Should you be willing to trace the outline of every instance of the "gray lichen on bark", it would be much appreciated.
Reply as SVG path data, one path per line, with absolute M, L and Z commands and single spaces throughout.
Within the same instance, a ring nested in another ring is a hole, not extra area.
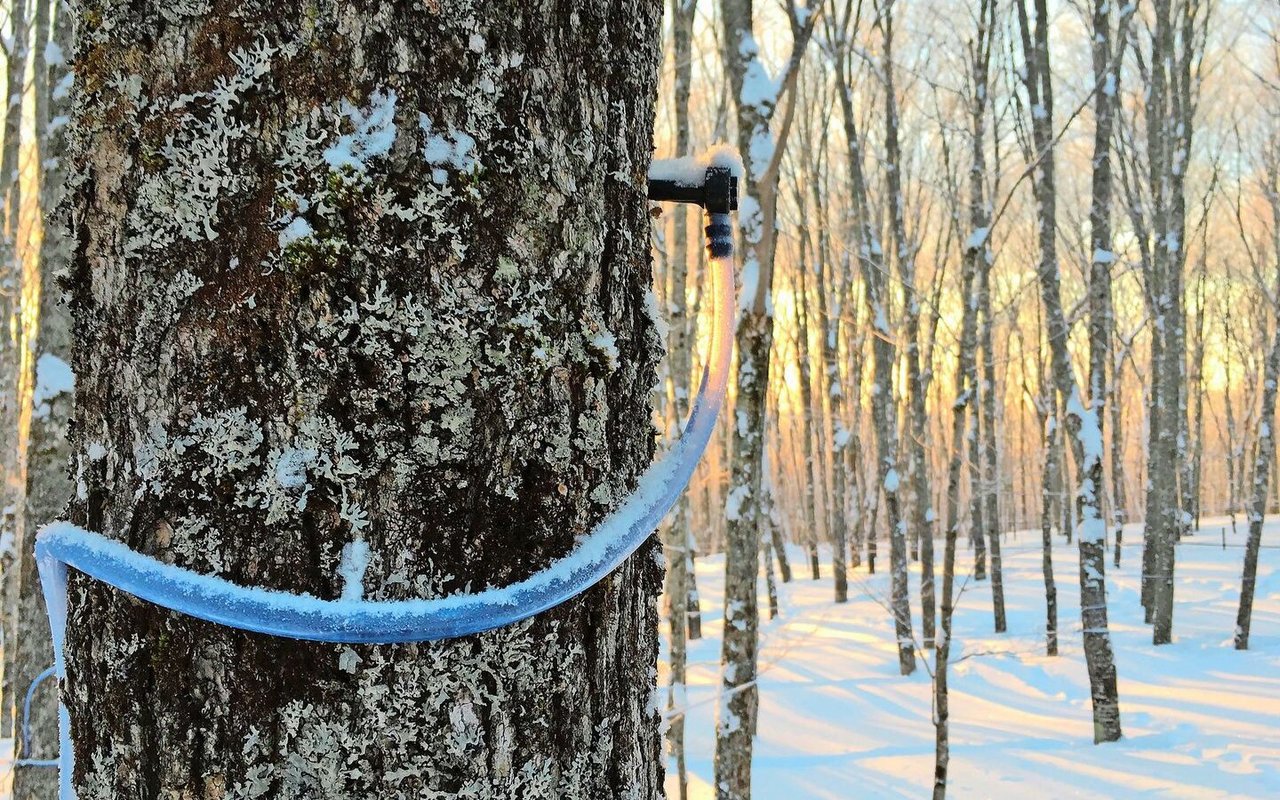
M 154 3 L 82 2 L 72 149 L 76 250 L 70 284 L 78 326 L 74 521 L 169 562 L 249 584 L 332 597 L 351 592 L 373 599 L 428 597 L 516 581 L 564 553 L 631 487 L 653 452 L 649 397 L 660 346 L 643 302 L 650 281 L 644 180 L 652 133 L 660 5 L 635 0 L 568 8 L 548 3 Z M 309 644 L 248 635 L 164 612 L 73 576 L 66 699 L 71 709 L 80 797 L 652 797 L 661 794 L 659 707 L 655 697 L 657 563 L 653 543 L 581 599 L 517 626 L 457 641 L 377 647 Z M 369 549 L 367 564 L 350 557 L 355 542 Z

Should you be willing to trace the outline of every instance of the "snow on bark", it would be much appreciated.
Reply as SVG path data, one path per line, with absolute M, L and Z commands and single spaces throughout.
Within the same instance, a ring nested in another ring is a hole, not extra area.
M 71 454 L 68 432 L 76 377 L 69 364 L 71 349 L 70 315 L 60 283 L 66 277 L 71 248 L 60 209 L 64 194 L 66 128 L 52 121 L 67 114 L 67 95 L 59 90 L 71 73 L 64 55 L 71 50 L 73 19 L 70 5 L 54 0 L 38 0 L 35 7 L 33 72 L 34 126 L 38 160 L 43 166 L 39 196 L 42 230 L 40 251 L 40 312 L 35 344 L 39 353 L 28 442 L 23 531 L 30 536 L 42 525 L 58 517 L 75 491 L 68 468 Z M 29 538 L 19 553 L 19 593 L 14 661 L 14 686 L 23 693 L 52 661 L 48 627 Z M 20 738 L 15 749 L 19 758 L 49 759 L 57 754 L 58 739 L 55 682 L 46 680 L 32 697 L 29 721 L 30 749 Z M 14 773 L 13 792 L 14 800 L 32 800 L 52 797 L 57 789 L 57 775 L 47 768 L 17 766 Z
M 1069 330 L 1062 307 L 1056 237 L 1055 138 L 1053 116 L 1053 88 L 1048 39 L 1049 18 L 1046 0 L 1034 0 L 1034 18 L 1028 14 L 1026 0 L 1018 0 L 1016 7 L 1023 54 L 1027 60 L 1022 81 L 1031 107 L 1043 109 L 1043 114 L 1032 114 L 1031 127 L 1039 174 L 1034 186 L 1039 232 L 1040 259 L 1038 279 L 1050 352 L 1049 372 L 1060 402 L 1066 410 L 1066 433 L 1077 468 L 1079 491 L 1076 506 L 1090 533 L 1102 529 L 1098 490 L 1101 484 L 1101 434 L 1081 433 L 1087 424 L 1068 349 Z M 1091 539 L 1079 541 L 1079 574 L 1084 645 L 1091 687 L 1095 743 L 1120 739 L 1121 733 L 1115 665 L 1107 618 L 1105 575 L 1105 554 L 1102 541 Z M 1098 300 L 1099 280 L 1090 279 L 1091 317 L 1103 313 Z M 1090 388 L 1102 386 L 1096 375 L 1091 374 Z M 1091 349 L 1106 346 L 1091 336 Z M 1094 429 L 1099 425 L 1096 413 L 1092 417 Z M 1093 454 L 1086 457 L 1086 439 Z M 1093 402 L 1101 402 L 1100 392 Z
M 85 490 L 71 505 L 71 520 L 165 561 L 246 584 L 336 598 L 343 592 L 342 549 L 357 539 L 369 547 L 361 583 L 368 600 L 429 598 L 516 581 L 563 554 L 631 488 L 652 454 L 649 394 L 660 349 L 642 302 L 649 280 L 644 179 L 651 143 L 660 8 L 618 0 L 569 10 L 542 3 L 270 6 L 83 5 L 73 119 L 73 214 L 79 241 L 71 284 L 82 333 L 73 362 L 82 391 L 72 449 Z M 455 642 L 387 647 L 302 644 L 228 630 L 131 602 L 100 585 L 71 576 L 71 610 L 85 622 L 68 632 L 68 700 L 81 798 L 152 794 L 294 798 L 360 796 L 473 797 L 660 796 L 660 715 L 653 704 L 659 569 L 647 548 L 581 599 L 522 624 Z M 280 233 L 301 218 L 311 233 L 280 245 Z M 278 467 L 307 452 L 304 484 L 295 466 Z M 617 364 L 597 343 L 612 336 Z M 105 446 L 100 460 L 86 456 L 93 441 Z
M 746 492 L 738 520 L 728 520 L 726 532 L 725 626 L 722 644 L 722 717 L 716 733 L 715 778 L 717 795 L 724 800 L 750 798 L 750 769 L 758 706 L 756 684 L 758 618 L 756 588 L 764 508 L 760 505 L 766 403 L 773 335 L 772 283 L 775 251 L 779 169 L 793 117 L 796 92 L 792 90 L 800 61 L 813 31 L 814 18 L 799 26 L 793 16 L 792 31 L 795 36 L 785 70 L 772 95 L 760 88 L 767 78 L 752 34 L 752 0 L 725 0 L 721 6 L 721 58 L 734 102 L 739 150 L 745 155 L 746 167 L 739 206 L 739 221 L 744 247 L 737 333 L 738 367 L 736 405 L 745 422 L 734 430 L 729 480 L 730 492 Z M 774 113 L 783 92 L 787 92 L 786 107 L 774 131 Z

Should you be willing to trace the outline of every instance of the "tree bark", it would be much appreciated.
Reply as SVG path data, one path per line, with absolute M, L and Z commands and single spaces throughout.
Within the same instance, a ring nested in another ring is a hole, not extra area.
M 803 436 L 803 514 L 805 529 L 803 536 L 810 563 L 811 579 L 820 580 L 820 567 L 816 543 L 818 539 L 816 487 L 821 478 L 815 444 L 815 411 L 812 393 L 812 370 L 809 344 L 807 266 L 805 257 L 808 239 L 807 229 L 801 224 L 797 282 L 794 293 L 795 312 L 797 328 L 796 340 Z M 797 197 L 800 202 L 805 202 L 802 190 Z
M 4 603 L 0 619 L 0 639 L 4 645 L 0 685 L 0 736 L 12 737 L 17 712 L 16 648 L 9 644 L 16 642 L 21 567 L 18 555 L 23 551 L 25 538 L 21 514 L 23 467 L 21 419 L 27 368 L 21 311 L 24 278 L 17 245 L 23 186 L 19 178 L 29 36 L 28 1 L 12 0 L 8 9 L 10 37 L 4 49 L 7 100 L 0 151 L 0 327 L 0 490 L 0 534 L 10 534 L 12 545 L 0 551 L 0 602 Z
M 1265 364 L 1261 410 L 1262 420 L 1259 426 L 1259 444 L 1254 465 L 1253 484 L 1249 510 L 1249 525 L 1236 627 L 1234 634 L 1234 645 L 1237 650 L 1248 650 L 1262 528 L 1266 513 L 1266 504 L 1271 478 L 1270 470 L 1276 451 L 1273 427 L 1276 413 L 1277 384 L 1280 380 L 1280 308 L 1273 310 L 1275 329 L 1272 342 Z M 1275 291 L 1280 294 L 1280 197 L 1269 191 L 1268 200 L 1271 211 L 1276 264 Z M 1274 187 L 1280 184 L 1280 135 L 1276 135 L 1271 145 L 1267 174 L 1267 186 Z
M 914 672 L 915 658 L 909 592 L 905 526 L 899 505 L 898 440 L 897 411 L 893 395 L 894 345 L 888 321 L 888 295 L 884 254 L 869 207 L 867 185 L 862 163 L 863 142 L 857 128 L 852 87 L 844 62 L 848 55 L 848 43 L 843 41 L 837 56 L 840 68 L 839 90 L 851 183 L 851 202 L 857 231 L 854 239 L 863 280 L 872 341 L 873 374 L 870 399 L 875 439 L 878 489 L 883 492 L 885 515 L 890 541 L 891 596 L 890 603 L 898 649 L 900 673 L 904 675 Z M 868 559 L 874 564 L 874 550 L 869 548 Z M 874 525 L 868 536 L 874 541 Z
M 915 244 L 907 235 L 901 173 L 903 169 L 899 139 L 899 122 L 893 63 L 894 1 L 888 0 L 880 7 L 880 25 L 884 43 L 882 71 L 885 88 L 885 145 L 887 162 L 885 166 L 891 228 L 895 247 L 895 259 L 904 299 L 904 333 L 908 418 L 907 430 L 908 472 L 911 483 L 910 538 L 920 548 L 921 568 L 922 643 L 925 648 L 933 647 L 936 631 L 936 607 L 934 577 L 932 520 L 934 516 L 925 457 L 925 441 L 928 430 L 925 391 L 919 350 L 920 328 L 920 306 L 916 288 Z
M 61 283 L 66 280 L 71 244 L 57 210 L 63 199 L 68 70 L 64 55 L 71 52 L 72 17 L 68 5 L 50 0 L 37 0 L 34 21 L 34 135 L 41 172 L 39 195 L 42 230 L 40 253 L 40 304 L 35 389 L 26 458 L 25 515 L 23 530 L 32 533 L 60 516 L 75 492 L 68 470 L 70 458 L 68 430 L 72 401 L 70 317 Z M 18 553 L 19 587 L 14 687 L 16 701 L 53 659 L 40 582 L 29 546 Z M 57 757 L 58 735 L 55 682 L 47 680 L 33 697 L 29 722 L 31 749 L 27 748 L 20 728 L 15 750 L 19 759 L 52 759 Z M 17 800 L 54 797 L 58 790 L 55 770 L 17 765 L 14 772 L 13 797 Z
M 669 620 L 669 681 L 666 719 L 668 748 L 676 763 L 678 798 L 687 799 L 688 781 L 684 741 L 686 694 L 687 641 L 690 637 L 690 617 L 699 619 L 696 588 L 690 587 L 693 570 L 693 538 L 689 493 L 685 492 L 678 501 L 667 530 L 665 591 Z M 673 209 L 672 273 L 668 315 L 670 375 L 672 407 L 676 424 L 682 424 L 689 412 L 692 362 L 691 353 L 696 336 L 696 319 L 688 315 L 688 209 L 682 203 Z M 670 5 L 672 38 L 674 113 L 676 130 L 675 157 L 687 156 L 690 151 L 689 107 L 692 75 L 692 32 L 697 0 L 672 0 Z
M 999 483 L 996 436 L 996 398 L 997 394 L 993 340 L 994 324 L 992 317 L 990 278 L 994 260 L 988 248 L 984 248 L 984 258 L 980 259 L 977 277 L 977 294 L 978 310 L 982 316 L 979 339 L 982 360 L 980 406 L 975 407 L 975 412 L 980 412 L 982 421 L 978 428 L 980 435 L 979 469 L 982 479 L 974 491 L 982 505 L 980 540 L 984 540 L 989 554 L 994 632 L 1001 633 L 1007 629 L 1003 580 L 998 499 Z
M 1120 739 L 1121 734 L 1115 665 L 1107 618 L 1104 539 L 1105 527 L 1101 517 L 1100 499 L 1102 447 L 1101 426 L 1096 407 L 1085 407 L 1072 370 L 1068 348 L 1069 331 L 1062 308 L 1056 247 L 1053 114 L 1053 97 L 1048 42 L 1047 0 L 1035 0 L 1035 24 L 1033 29 L 1023 0 L 1018 0 L 1017 11 L 1026 64 L 1023 73 L 1031 111 L 1036 164 L 1035 192 L 1041 253 L 1038 275 L 1051 355 L 1051 375 L 1064 412 L 1065 432 L 1079 476 L 1077 502 L 1080 524 L 1078 532 L 1082 623 L 1085 654 L 1091 685 L 1095 743 Z M 1092 317 L 1099 309 L 1091 302 Z M 1097 291 L 1091 280 L 1091 295 Z M 1099 385 L 1091 374 L 1091 384 Z
M 652 455 L 651 392 L 660 345 L 644 301 L 650 281 L 645 186 L 659 55 L 659 4 L 615 0 L 572 9 L 545 3 L 338 5 L 219 4 L 194 16 L 165 3 L 83 4 L 76 56 L 72 191 L 75 246 L 70 285 L 77 332 L 72 521 L 166 561 L 242 583 L 319 596 L 435 597 L 518 580 L 562 555 L 630 489 Z M 658 543 L 654 541 L 584 596 L 515 626 L 458 640 L 390 646 L 339 646 L 260 637 L 166 612 L 72 573 L 64 700 L 70 709 L 79 797 L 658 797 L 663 793 L 659 703 L 655 703 Z

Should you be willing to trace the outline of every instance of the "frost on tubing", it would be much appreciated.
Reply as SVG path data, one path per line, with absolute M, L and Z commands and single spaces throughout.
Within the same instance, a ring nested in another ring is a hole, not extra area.
M 372 601 L 355 598 L 326 599 L 243 585 L 159 561 L 106 537 L 63 521 L 44 526 L 36 537 L 35 550 L 56 662 L 31 685 L 21 733 L 26 737 L 30 694 L 50 674 L 65 680 L 64 642 L 67 620 L 67 567 L 156 605 L 217 624 L 266 635 L 334 643 L 390 644 L 456 638 L 509 625 L 558 605 L 588 590 L 630 556 L 652 533 L 685 488 L 710 439 L 726 391 L 734 334 L 733 231 L 730 213 L 737 208 L 737 186 L 742 164 L 732 150 L 720 147 L 703 157 L 655 161 L 649 173 L 649 200 L 695 203 L 708 213 L 707 246 L 712 259 L 711 347 L 698 392 L 679 440 L 642 474 L 634 491 L 564 557 L 522 581 L 501 587 L 431 599 Z M 28 766 L 59 766 L 61 798 L 75 797 L 71 781 L 73 766 L 69 713 L 59 702 L 60 751 L 58 761 L 29 761 Z

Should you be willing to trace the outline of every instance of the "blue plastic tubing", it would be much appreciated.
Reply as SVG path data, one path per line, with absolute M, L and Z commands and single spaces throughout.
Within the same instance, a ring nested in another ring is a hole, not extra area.
M 726 393 L 734 330 L 734 289 L 730 223 L 728 214 L 712 214 L 708 229 L 712 288 L 710 349 L 697 396 L 680 438 L 643 474 L 635 490 L 565 557 L 516 584 L 440 598 L 390 601 L 330 600 L 241 585 L 162 562 L 99 534 L 62 521 L 45 526 L 36 537 L 35 550 L 55 652 L 55 674 L 65 680 L 64 646 L 67 617 L 67 572 L 69 567 L 139 598 L 171 610 L 233 628 L 280 637 L 326 642 L 382 644 L 436 640 L 465 636 L 512 624 L 569 600 L 596 584 L 632 554 L 653 532 L 682 493 L 708 443 Z M 62 800 L 73 798 L 69 715 L 60 707 L 60 779 Z

